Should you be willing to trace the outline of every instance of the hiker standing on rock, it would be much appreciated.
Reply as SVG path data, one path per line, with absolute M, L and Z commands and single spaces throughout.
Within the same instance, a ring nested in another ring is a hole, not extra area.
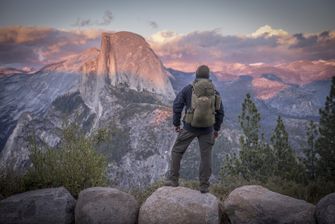
M 209 180 L 212 170 L 211 163 L 212 157 L 211 152 L 221 126 L 223 121 L 224 113 L 221 98 L 213 83 L 209 78 L 210 72 L 208 66 L 202 65 L 197 68 L 196 77 L 192 84 L 188 85 L 181 90 L 176 97 L 173 104 L 173 124 L 178 135 L 178 136 L 171 152 L 171 157 L 170 170 L 167 178 L 165 182 L 165 186 L 178 186 L 180 163 L 183 155 L 194 138 L 197 137 L 199 143 L 201 159 L 200 164 L 199 173 L 200 189 L 201 193 L 208 193 L 209 184 Z M 180 123 L 182 112 L 185 106 L 185 114 L 183 118 L 183 128 L 180 128 Z

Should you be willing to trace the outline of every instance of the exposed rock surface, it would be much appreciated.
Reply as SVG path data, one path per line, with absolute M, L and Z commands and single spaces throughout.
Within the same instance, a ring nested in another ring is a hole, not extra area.
M 26 134 L 32 136 L 31 130 L 27 130 L 26 123 L 30 124 L 32 119 L 43 119 L 52 108 L 53 103 L 57 98 L 71 92 L 78 92 L 82 73 L 81 70 L 82 65 L 93 58 L 96 58 L 99 52 L 97 49 L 93 48 L 84 51 L 80 54 L 69 57 L 65 60 L 60 62 L 47 65 L 37 72 L 33 74 L 15 74 L 7 76 L 0 76 L 0 107 L 0 124 L 1 128 L 0 133 L 0 167 L 8 167 L 15 170 L 20 170 L 26 165 L 28 157 L 28 142 L 25 138 Z M 49 122 L 44 121 L 41 125 L 34 125 L 34 129 L 45 137 L 44 143 L 54 148 L 54 143 L 58 141 L 57 137 L 49 132 Z M 55 129 L 53 126 L 50 129 Z
M 62 224 L 73 223 L 74 219 L 74 209 L 76 201 L 67 190 L 63 186 L 58 188 L 50 188 L 38 190 L 30 191 L 19 194 L 14 195 L 0 201 L 0 223 L 3 224 L 11 223 L 30 224 L 46 224 L 44 223 L 53 224 Z
M 99 114 L 103 106 L 100 99 L 105 92 L 105 88 L 110 86 L 119 87 L 125 87 L 140 92 L 148 92 L 156 95 L 156 97 L 165 102 L 172 101 L 175 96 L 173 88 L 169 79 L 170 74 L 163 66 L 160 60 L 150 47 L 144 38 L 134 33 L 124 31 L 113 33 L 102 33 L 100 52 L 97 59 L 83 64 L 83 73 L 80 88 L 81 95 L 83 96 L 85 102 Z
M 23 112 L 17 122 L 17 124 L 12 133 L 8 139 L 6 144 L 4 148 L 0 153 L 0 167 L 3 170 L 10 167 L 14 170 L 20 170 L 21 168 L 26 166 L 27 161 L 29 158 L 29 151 L 28 147 L 21 147 L 26 139 L 24 139 L 22 135 L 19 134 L 24 133 L 24 130 L 32 120 L 32 115 L 28 112 Z
M 80 192 L 78 200 L 76 205 L 75 212 L 75 223 L 82 224 L 103 224 L 107 223 L 120 224 L 134 224 L 137 222 L 137 218 L 139 207 L 138 203 L 134 197 L 124 192 L 118 190 L 114 188 L 100 187 L 92 187 L 84 190 Z
M 171 84 L 168 78 L 170 74 L 163 66 L 160 60 L 143 37 L 134 33 L 122 31 L 124 32 L 110 33 L 102 33 L 101 52 L 98 58 L 97 71 L 98 75 L 107 75 L 111 84 L 114 85 L 126 84 L 132 89 L 139 91 L 143 91 L 144 90 L 164 96 L 172 100 L 175 95 Z
M 261 186 L 255 185 L 250 185 L 237 188 L 231 192 L 224 202 L 224 209 L 230 220 L 234 224 L 267 224 L 271 223 L 282 224 L 312 224 L 316 223 L 314 217 L 315 206 L 302 200 L 300 200 L 271 191 Z
M 165 224 L 201 224 L 205 223 L 212 224 L 218 224 L 220 220 L 219 209 L 219 201 L 215 196 L 209 193 L 205 194 L 202 194 L 198 191 L 182 187 L 161 187 L 154 192 L 143 204 L 141 207 L 139 215 L 139 224 L 152 224 L 156 223 Z
M 315 215 L 318 224 L 334 224 L 335 222 L 335 193 L 331 193 L 322 198 L 317 204 L 316 207 Z

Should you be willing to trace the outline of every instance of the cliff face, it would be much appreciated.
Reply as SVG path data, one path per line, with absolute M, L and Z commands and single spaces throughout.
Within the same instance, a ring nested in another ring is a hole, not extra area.
M 10 74 L 0 76 L 0 89 L 1 87 L 0 97 L 0 152 L 4 147 L 9 137 L 13 132 L 21 115 L 26 112 L 29 112 L 33 118 L 39 117 L 40 118 L 44 117 L 48 111 L 52 103 L 56 98 L 69 92 L 77 91 L 81 80 L 81 66 L 85 63 L 96 58 L 99 52 L 97 49 L 91 48 L 77 55 L 74 55 L 60 62 L 47 65 L 37 72 L 32 74 L 14 72 Z
M 172 100 L 174 96 L 174 92 L 168 78 L 169 74 L 164 68 L 161 62 L 157 56 L 152 50 L 144 38 L 136 34 L 128 32 L 118 32 L 116 33 L 103 33 L 101 43 L 101 51 L 98 58 L 97 65 L 97 74 L 107 76 L 111 85 L 115 86 L 120 85 L 127 85 L 131 89 L 139 91 L 146 91 L 165 96 L 168 99 Z
M 146 91 L 154 94 L 163 101 L 167 102 L 172 100 L 175 96 L 172 86 L 168 78 L 170 75 L 164 68 L 161 62 L 157 56 L 152 50 L 144 38 L 136 34 L 128 32 L 119 32 L 115 33 L 103 33 L 102 35 L 100 52 L 96 60 L 85 64 L 84 67 L 84 75 L 82 80 L 81 89 L 82 94 L 87 101 L 92 107 L 97 108 L 99 103 L 99 95 L 107 84 L 115 87 L 125 87 L 140 92 Z
M 165 103 L 168 103 L 174 99 L 175 95 L 174 91 L 169 79 L 170 74 L 163 66 L 160 60 L 150 47 L 143 37 L 131 32 L 118 32 L 116 33 L 102 33 L 101 42 L 101 48 L 98 56 L 94 59 L 86 62 L 82 67 L 82 75 L 80 91 L 86 104 L 96 112 L 100 116 L 102 113 L 103 107 L 101 98 L 106 98 L 106 88 L 112 87 L 121 88 L 125 87 L 138 92 L 147 92 L 155 95 L 156 98 Z

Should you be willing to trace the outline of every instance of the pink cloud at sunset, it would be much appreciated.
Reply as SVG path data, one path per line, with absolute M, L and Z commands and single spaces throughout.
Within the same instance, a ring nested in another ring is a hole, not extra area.
M 326 31 L 314 34 L 291 34 L 281 29 L 274 29 L 267 25 L 265 25 L 249 35 L 235 35 L 223 36 L 218 30 L 198 32 L 193 32 L 183 35 L 168 31 L 162 31 L 155 34 L 148 38 L 148 40 L 155 51 L 161 58 L 166 66 L 185 71 L 193 71 L 200 64 L 206 64 L 210 65 L 213 71 L 222 71 L 226 69 L 227 63 L 239 68 L 244 65 L 255 64 L 264 64 L 275 65 L 302 60 L 312 61 L 313 60 L 329 60 L 335 58 L 335 52 L 332 50 L 335 46 L 335 32 Z
M 83 29 L 63 30 L 45 27 L 8 26 L 10 27 L 6 27 L 0 28 L 0 65 L 13 64 L 26 65 L 24 66 L 33 65 L 42 65 L 62 60 L 61 58 L 78 53 L 88 48 L 100 46 L 100 37 L 102 30 L 90 29 Z

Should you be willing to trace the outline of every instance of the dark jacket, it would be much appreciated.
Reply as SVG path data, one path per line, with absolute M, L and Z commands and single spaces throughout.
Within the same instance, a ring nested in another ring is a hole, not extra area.
M 184 108 L 185 106 L 187 111 L 191 106 L 192 90 L 192 85 L 190 84 L 186 86 L 178 93 L 178 94 L 175 99 L 173 105 L 173 125 L 176 126 L 180 126 L 181 115 Z M 223 121 L 224 113 L 222 101 L 221 102 L 220 110 L 217 110 L 215 116 L 215 123 L 212 127 L 200 128 L 193 127 L 189 124 L 184 121 L 183 122 L 183 128 L 191 132 L 197 133 L 200 134 L 207 134 L 213 131 L 213 127 L 214 129 L 215 131 L 219 131 L 222 123 Z M 218 91 L 217 94 L 219 94 Z

